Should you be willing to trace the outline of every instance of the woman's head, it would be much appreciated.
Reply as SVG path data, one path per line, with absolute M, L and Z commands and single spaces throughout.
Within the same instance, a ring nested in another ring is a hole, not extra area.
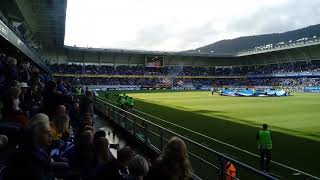
M 79 137 L 79 147 L 81 148 L 85 148 L 82 150 L 89 148 L 91 145 L 92 147 L 93 139 L 94 135 L 92 131 L 88 130 L 86 130 L 82 132 Z
M 108 150 L 109 146 L 109 142 L 107 138 L 105 137 L 100 137 L 96 139 L 95 138 L 94 142 L 98 163 L 106 163 L 112 160 L 111 155 L 110 155 Z
M 55 91 L 57 87 L 57 85 L 55 81 L 49 81 L 46 85 L 46 91 L 51 92 Z
M 177 137 L 174 137 L 170 139 L 164 148 L 163 153 L 163 157 L 166 158 L 174 159 L 179 162 L 183 160 L 190 157 L 188 157 L 188 152 L 187 147 L 184 141 L 181 139 Z
M 58 133 L 62 133 L 61 134 L 69 129 L 69 116 L 67 115 L 57 115 L 52 117 L 53 121 L 54 124 Z
M 12 66 L 16 66 L 17 64 L 17 60 L 14 58 L 9 58 L 8 63 L 8 64 Z
M 128 168 L 131 175 L 137 177 L 142 177 L 146 176 L 149 170 L 149 164 L 145 158 L 139 155 L 136 155 L 129 163 Z
M 168 142 L 164 148 L 161 158 L 162 162 L 166 167 L 166 168 L 170 169 L 170 172 L 178 174 L 175 174 L 181 177 L 181 175 L 183 179 L 187 179 L 191 177 L 192 175 L 192 169 L 191 164 L 189 159 L 188 150 L 186 145 L 184 141 L 178 137 L 172 137 Z
M 32 135 L 32 139 L 34 143 L 40 146 L 49 146 L 51 142 L 50 129 L 49 121 L 49 117 L 45 114 L 41 113 L 38 113 L 31 118 L 30 121 L 28 128 L 31 131 Z

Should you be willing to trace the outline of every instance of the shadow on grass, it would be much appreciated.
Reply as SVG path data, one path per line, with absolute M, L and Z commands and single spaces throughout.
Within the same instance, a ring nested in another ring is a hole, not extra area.
M 216 117 L 203 115 L 203 113 L 209 112 L 205 110 L 195 111 L 191 111 L 172 108 L 139 100 L 136 100 L 136 109 L 176 124 L 201 133 L 208 136 L 219 140 L 248 151 L 258 154 L 257 149 L 257 143 L 255 139 L 257 133 L 259 129 L 258 127 L 251 126 L 226 120 L 226 119 L 253 124 L 256 126 L 260 126 L 260 124 L 246 121 L 247 120 L 233 118 L 228 116 L 222 116 L 217 114 Z M 272 159 L 276 161 L 312 174 L 315 175 L 320 176 L 320 167 L 318 164 L 320 161 L 319 151 L 320 153 L 320 144 L 319 142 L 304 138 L 290 135 L 282 132 L 272 131 L 273 141 Z M 249 154 L 246 158 L 243 153 L 236 152 L 232 149 L 206 138 L 178 128 L 174 126 L 154 118 L 150 118 L 149 116 L 141 115 L 154 122 L 196 141 L 206 145 L 213 149 L 230 155 L 251 165 L 257 165 L 258 158 L 251 158 Z M 208 111 L 215 116 L 214 113 L 220 113 L 222 112 Z

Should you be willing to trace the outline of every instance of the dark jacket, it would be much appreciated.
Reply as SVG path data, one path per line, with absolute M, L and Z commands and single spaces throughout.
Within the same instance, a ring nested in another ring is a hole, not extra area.
M 49 180 L 50 178 L 49 171 L 50 173 L 51 167 L 51 163 L 49 155 L 42 149 L 38 147 L 36 147 L 32 145 L 22 145 L 22 146 L 16 153 L 9 162 L 9 164 L 6 170 L 5 171 L 4 180 L 32 179 L 33 180 Z
M 97 175 L 96 179 L 99 180 L 103 180 L 107 179 L 114 180 L 124 180 L 124 177 L 128 175 L 128 173 L 129 173 L 127 168 L 121 165 L 118 161 L 118 160 L 115 159 L 109 163 L 105 164 L 107 165 L 101 166 L 96 170 Z
M 56 107 L 59 105 L 62 105 L 68 103 L 72 103 L 72 98 L 69 96 L 65 96 L 56 92 L 44 92 L 43 95 L 43 103 L 45 112 L 49 114 L 54 112 Z
M 133 176 L 129 174 L 130 175 L 125 176 L 124 179 L 127 180 L 140 180 L 139 177 Z
M 173 169 L 169 167 L 165 164 L 159 159 L 152 164 L 152 165 L 149 171 L 147 176 L 143 179 L 146 180 L 184 180 L 183 178 L 176 175 L 177 172 L 176 171 L 175 173 Z M 189 179 L 192 180 L 192 178 Z

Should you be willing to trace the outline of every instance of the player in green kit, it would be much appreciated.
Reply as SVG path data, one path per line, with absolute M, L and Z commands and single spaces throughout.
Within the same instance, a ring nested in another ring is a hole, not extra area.
M 260 152 L 260 165 L 261 169 L 267 172 L 270 172 L 271 151 L 272 149 L 272 140 L 271 133 L 268 129 L 268 125 L 267 124 L 263 124 L 263 128 L 257 134 L 256 138 L 258 142 L 258 148 Z
M 118 106 L 121 106 L 121 102 L 122 96 L 120 93 L 118 96 L 118 101 L 117 99 Z
M 124 96 L 121 96 L 120 103 L 120 107 L 123 109 L 127 108 L 126 107 L 126 99 L 127 97 L 124 93 Z
M 127 101 L 128 107 L 128 109 L 131 113 L 134 105 L 134 99 L 132 97 L 128 97 Z

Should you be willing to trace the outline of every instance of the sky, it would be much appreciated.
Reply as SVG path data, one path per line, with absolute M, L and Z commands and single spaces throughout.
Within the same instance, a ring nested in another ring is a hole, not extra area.
M 283 32 L 293 30 L 320 23 L 320 0 L 68 0 L 67 9 L 65 39 L 65 45 L 81 47 L 106 48 L 137 50 L 178 51 L 190 50 L 216 42 L 225 39 L 231 39 L 242 36 L 254 35 Z

